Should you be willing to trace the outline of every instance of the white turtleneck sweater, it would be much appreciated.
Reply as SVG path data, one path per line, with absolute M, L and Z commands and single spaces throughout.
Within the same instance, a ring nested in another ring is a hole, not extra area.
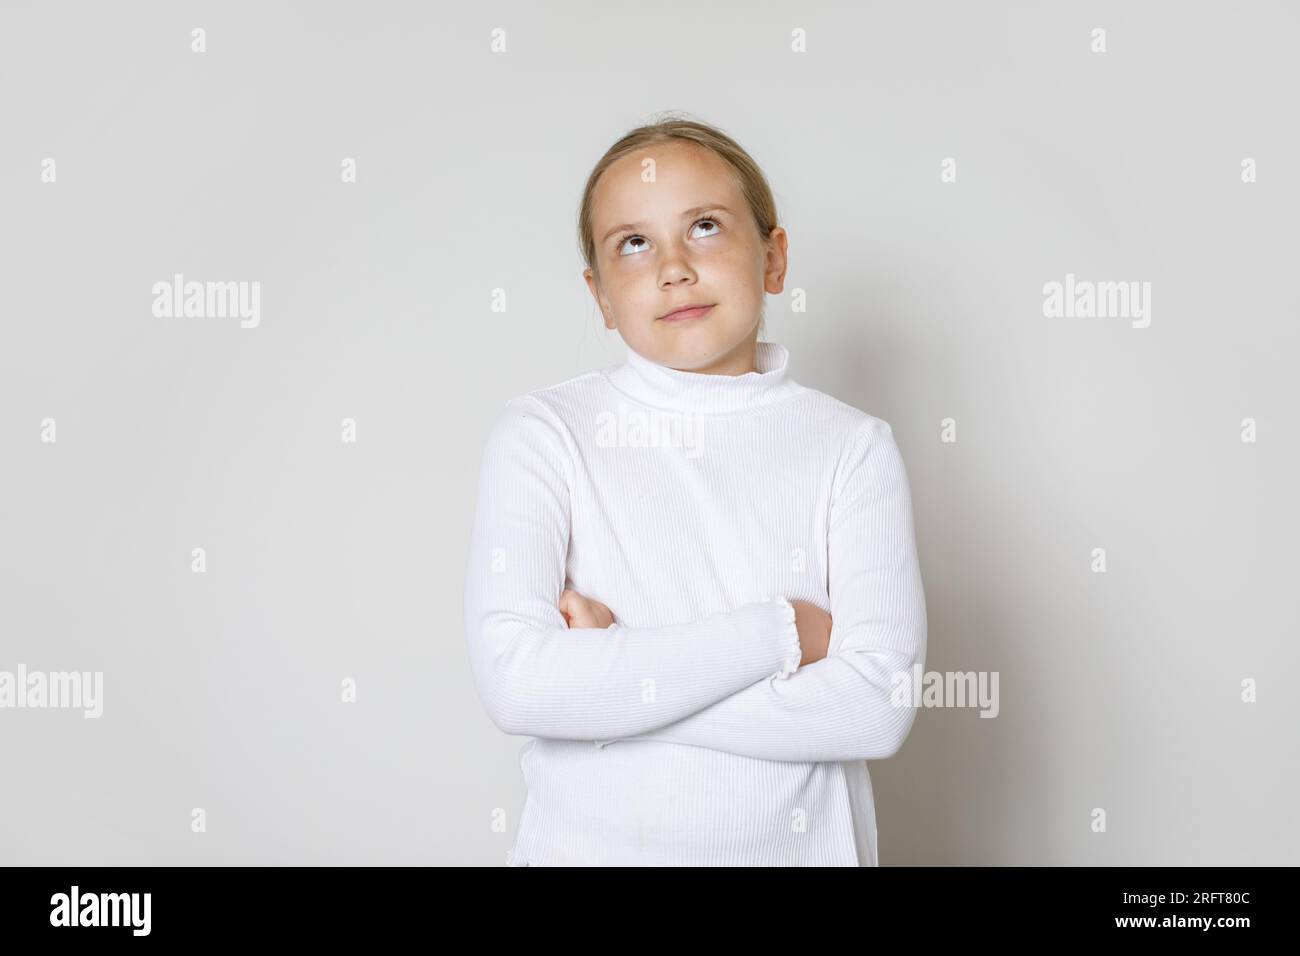
M 899 749 L 913 722 L 912 667 L 924 667 L 926 616 L 905 467 L 888 423 L 791 379 L 784 346 L 759 341 L 756 372 L 733 376 L 678 371 L 629 351 L 625 361 L 507 401 L 485 443 L 467 568 L 465 618 L 473 678 L 491 720 L 507 734 L 528 736 L 520 761 L 527 792 L 513 846 L 505 858 L 510 865 L 877 865 L 875 813 L 866 760 L 889 757 Z M 828 657 L 802 668 L 791 598 L 812 602 L 833 616 Z M 616 622 L 608 628 L 568 628 L 557 602 L 566 586 L 610 607 Z

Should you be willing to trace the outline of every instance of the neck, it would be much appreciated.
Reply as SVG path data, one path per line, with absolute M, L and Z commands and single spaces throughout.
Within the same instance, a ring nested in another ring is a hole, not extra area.
M 646 405 L 666 410 L 708 413 L 731 413 L 765 406 L 789 398 L 805 389 L 787 376 L 789 352 L 779 343 L 759 341 L 749 357 L 742 350 L 738 357 L 728 357 L 711 364 L 708 371 L 678 369 L 656 363 L 629 348 L 626 363 L 603 370 L 610 384 L 626 396 Z

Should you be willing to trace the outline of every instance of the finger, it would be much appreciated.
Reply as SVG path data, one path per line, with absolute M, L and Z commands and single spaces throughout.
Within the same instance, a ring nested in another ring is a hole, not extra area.
M 581 627 L 592 628 L 598 628 L 603 626 L 596 606 L 594 602 L 588 602 L 584 601 L 583 605 L 574 616 L 581 622 Z

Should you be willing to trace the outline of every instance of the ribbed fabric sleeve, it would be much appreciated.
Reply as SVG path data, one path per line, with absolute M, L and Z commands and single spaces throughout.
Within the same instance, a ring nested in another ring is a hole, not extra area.
M 763 680 L 646 737 L 713 748 L 744 756 L 784 761 L 841 761 L 885 758 L 895 753 L 907 736 L 916 713 L 910 688 L 913 665 L 924 666 L 927 630 L 926 609 L 915 541 L 910 494 L 904 463 L 888 423 L 874 418 L 863 424 L 838 473 L 828 529 L 828 573 L 832 623 L 831 650 L 826 658 L 801 668 L 785 681 Z
M 632 736 L 669 725 L 765 678 L 787 684 L 799 663 L 800 649 L 792 605 L 780 595 L 674 625 L 650 627 L 569 628 L 557 605 L 565 584 L 570 515 L 569 447 L 561 424 L 537 399 L 524 394 L 511 400 L 492 426 L 483 454 L 466 576 L 465 622 L 473 677 L 490 718 L 505 733 L 550 738 L 593 741 Z

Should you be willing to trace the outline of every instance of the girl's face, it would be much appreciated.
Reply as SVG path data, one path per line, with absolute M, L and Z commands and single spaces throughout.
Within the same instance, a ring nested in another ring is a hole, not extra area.
M 764 294 L 782 292 L 786 265 L 787 234 L 779 226 L 764 243 L 731 168 L 711 151 L 683 141 L 643 148 L 616 161 L 600 177 L 592 196 L 592 223 L 599 282 L 590 268 L 583 275 L 600 306 L 607 328 L 617 329 L 628 346 L 653 362 L 682 370 L 727 374 L 751 371 Z M 673 322 L 662 317 L 686 305 L 712 306 L 701 316 Z

